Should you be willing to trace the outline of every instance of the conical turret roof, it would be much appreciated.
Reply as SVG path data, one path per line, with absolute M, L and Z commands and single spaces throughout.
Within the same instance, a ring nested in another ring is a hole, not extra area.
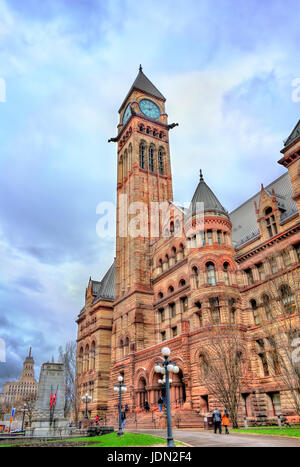
M 164 101 L 166 100 L 164 96 L 162 94 L 153 84 L 147 77 L 143 72 L 142 67 L 140 64 L 139 72 L 134 82 L 129 91 L 120 108 L 120 111 L 134 89 L 142 91 L 151 96 L 157 97 L 158 98 Z
M 197 211 L 197 203 L 204 203 L 204 212 L 211 211 L 215 211 L 216 213 L 228 215 L 228 213 L 224 207 L 221 204 L 217 197 L 205 182 L 203 176 L 202 171 L 200 171 L 200 181 L 198 185 L 192 200 L 190 208 L 194 215 Z

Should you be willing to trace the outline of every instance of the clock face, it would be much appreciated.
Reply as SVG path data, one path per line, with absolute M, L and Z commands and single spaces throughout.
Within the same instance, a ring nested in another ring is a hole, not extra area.
M 153 102 L 147 99 L 144 99 L 140 101 L 140 108 L 143 114 L 153 119 L 158 119 L 160 116 L 160 111 L 158 106 Z
M 128 121 L 131 116 L 131 103 L 129 103 L 124 113 L 123 118 L 123 125 L 125 125 L 127 121 Z

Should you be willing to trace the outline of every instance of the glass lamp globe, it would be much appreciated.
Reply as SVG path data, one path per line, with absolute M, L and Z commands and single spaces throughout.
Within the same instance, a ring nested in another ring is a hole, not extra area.
M 127 387 L 123 386 L 122 386 L 121 390 L 123 391 L 127 391 Z
M 119 375 L 118 380 L 120 383 L 123 381 L 123 377 L 121 376 L 120 377 Z
M 173 373 L 178 374 L 180 370 L 178 366 L 174 366 L 173 369 Z
M 154 369 L 156 373 L 160 373 L 161 371 L 161 366 L 160 365 L 156 365 Z
M 117 391 L 115 392 L 119 391 L 119 388 L 118 387 L 114 387 L 114 391 Z
M 170 363 L 167 367 L 167 368 L 169 372 L 173 372 L 174 366 L 171 364 Z
M 169 379 L 169 383 L 171 384 L 172 383 L 172 379 Z
M 162 350 L 162 354 L 164 357 L 168 357 L 169 356 L 171 352 L 169 348 L 168 347 L 164 347 Z
M 159 384 L 163 384 L 163 380 L 161 379 L 159 379 L 158 382 Z

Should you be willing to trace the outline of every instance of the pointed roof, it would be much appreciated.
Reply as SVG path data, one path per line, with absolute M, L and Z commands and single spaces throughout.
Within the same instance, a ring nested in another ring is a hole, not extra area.
M 296 139 L 300 138 L 300 119 L 290 135 L 285 142 L 284 145 L 286 147 L 296 140 Z
M 139 72 L 133 84 L 130 89 L 121 106 L 119 112 L 120 112 L 125 103 L 132 92 L 134 90 L 139 90 L 148 94 L 151 96 L 156 97 L 164 101 L 166 100 L 164 96 L 161 93 L 153 84 L 147 77 L 143 72 L 142 67 L 140 64 L 139 71 Z
M 115 259 L 114 262 L 100 282 L 96 281 L 92 281 L 92 292 L 95 297 L 93 303 L 99 300 L 106 300 L 113 301 L 115 296 L 115 282 L 116 264 Z
M 196 213 L 197 203 L 204 203 L 204 212 L 210 211 L 214 211 L 217 213 L 222 213 L 228 216 L 228 213 L 224 207 L 221 204 L 218 199 L 213 192 L 208 186 L 205 182 L 203 177 L 202 170 L 200 170 L 200 181 L 193 197 L 191 204 L 190 209 L 192 209 L 192 213 L 195 214 Z

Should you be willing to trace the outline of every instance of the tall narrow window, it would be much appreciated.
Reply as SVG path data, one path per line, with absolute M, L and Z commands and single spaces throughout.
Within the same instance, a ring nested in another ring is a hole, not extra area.
M 150 172 L 154 172 L 154 151 L 153 147 L 150 147 L 149 150 L 149 168 Z
M 284 250 L 283 252 L 282 250 L 282 257 L 284 265 L 286 268 L 290 267 L 291 263 L 291 256 L 289 251 L 288 250 Z
M 213 245 L 213 235 L 212 230 L 208 230 L 207 233 L 208 244 L 211 245 Z
M 273 212 L 272 208 L 270 207 L 271 208 L 267 208 L 265 212 L 266 218 L 266 224 L 269 235 L 270 238 L 276 235 L 277 235 L 278 231 L 276 221 Z
M 257 308 L 257 304 L 256 300 L 251 300 L 250 302 L 253 313 L 254 322 L 256 326 L 259 326 L 260 324 L 260 318 L 259 313 Z
M 259 275 L 260 281 L 264 281 L 265 279 L 265 272 L 263 263 L 260 263 L 256 265 L 257 270 Z
M 176 307 L 175 303 L 171 303 L 170 305 L 169 303 L 170 313 L 171 318 L 175 318 L 176 316 Z
M 140 146 L 140 151 L 139 155 L 140 161 L 140 167 L 141 169 L 145 169 L 145 147 L 142 143 Z
M 224 274 L 224 281 L 225 285 L 230 285 L 229 274 L 229 264 L 227 261 L 226 264 L 225 262 L 223 266 Z
M 294 246 L 297 256 L 299 263 L 300 261 L 300 243 L 296 245 L 294 245 Z
M 193 267 L 193 272 L 195 284 L 195 288 L 199 288 L 199 274 L 198 269 L 197 267 Z
M 217 231 L 217 240 L 219 245 L 221 245 L 221 231 Z
M 183 312 L 187 311 L 188 307 L 188 298 L 186 297 L 182 297 L 180 298 L 181 308 L 182 312 Z
M 287 314 L 289 315 L 294 313 L 296 309 L 295 298 L 294 294 L 292 293 L 291 288 L 287 285 L 282 285 L 280 288 L 281 301 L 284 307 Z
M 229 322 L 230 320 L 230 324 L 235 324 L 236 322 L 236 307 L 235 309 L 236 300 L 233 298 L 232 298 L 228 300 L 229 311 L 230 317 Z
M 158 152 L 158 163 L 159 173 L 160 175 L 164 175 L 164 168 L 163 157 L 163 153 L 161 149 Z
M 207 280 L 209 285 L 214 286 L 216 285 L 216 280 L 215 267 L 213 263 L 211 262 L 210 262 L 206 264 L 207 276 Z
M 250 269 L 245 270 L 246 276 L 247 274 L 248 283 L 249 285 L 253 285 L 254 283 L 254 281 L 252 269 L 248 268 Z
M 210 298 L 209 300 L 211 315 L 211 319 L 213 324 L 219 324 L 220 322 L 220 311 L 219 300 L 216 296 L 215 298 Z
M 264 294 L 262 298 L 263 304 L 264 309 L 266 314 L 267 320 L 270 321 L 273 319 L 271 306 L 270 301 L 270 299 L 268 295 L 266 294 Z
M 275 256 L 270 258 L 270 265 L 272 273 L 272 274 L 276 274 L 278 271 L 278 266 L 276 257 Z
M 165 320 L 165 311 L 163 308 L 159 310 L 160 317 L 160 321 L 162 324 Z

